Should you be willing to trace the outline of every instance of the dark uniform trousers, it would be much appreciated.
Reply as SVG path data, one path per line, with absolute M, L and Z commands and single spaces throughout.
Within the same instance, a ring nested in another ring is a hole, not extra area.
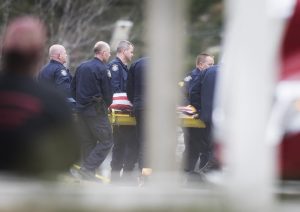
M 206 154 L 210 155 L 212 150 L 211 135 L 211 129 L 210 124 L 206 124 L 206 128 L 185 128 L 184 134 L 185 148 L 184 153 L 185 161 L 185 165 L 184 170 L 188 172 L 190 172 L 194 171 L 196 163 L 197 163 L 200 154 Z
M 135 164 L 137 161 L 137 153 L 138 145 L 136 135 L 136 127 L 134 126 L 114 126 L 113 131 L 113 136 L 114 144 L 112 152 L 112 158 L 111 165 L 112 171 L 114 171 L 119 172 L 123 167 L 123 171 L 132 171 L 134 168 Z
M 93 171 L 97 169 L 106 158 L 113 144 L 112 139 L 112 130 L 107 114 L 104 110 L 98 110 L 96 116 L 87 116 L 83 114 L 79 114 L 79 124 L 81 132 L 82 140 L 81 147 L 82 145 L 82 166 L 89 170 Z

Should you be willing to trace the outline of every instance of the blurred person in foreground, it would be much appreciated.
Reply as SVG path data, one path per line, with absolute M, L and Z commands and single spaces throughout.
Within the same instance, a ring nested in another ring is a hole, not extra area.
M 100 41 L 95 44 L 93 49 L 94 53 L 94 57 L 91 59 L 82 63 L 77 67 L 71 86 L 72 95 L 76 101 L 76 107 L 78 115 L 81 137 L 81 147 L 82 151 L 81 161 L 82 159 L 81 167 L 78 171 L 78 173 L 74 173 L 71 168 L 71 172 L 74 176 L 86 180 L 95 181 L 99 181 L 96 175 L 96 171 L 105 159 L 109 152 L 113 144 L 112 137 L 112 130 L 110 122 L 108 118 L 108 106 L 112 104 L 111 78 L 111 74 L 106 64 L 108 62 L 110 55 L 110 47 L 105 41 Z
M 112 182 L 117 181 L 121 179 L 125 180 L 130 180 L 134 168 L 137 161 L 137 143 L 135 126 L 115 125 L 117 126 L 113 126 L 113 138 L 114 144 L 112 152 L 111 171 L 111 178 Z M 114 108 L 114 102 L 116 102 L 116 107 L 121 111 L 128 111 L 128 105 L 126 105 L 126 86 L 128 75 L 128 63 L 132 60 L 134 48 L 133 44 L 128 41 L 124 40 L 120 41 L 117 47 L 117 51 L 116 58 L 111 61 L 108 65 L 112 76 L 111 82 L 114 95 L 114 98 L 117 98 L 122 96 L 122 101 L 121 99 L 116 101 L 114 99 L 110 108 Z M 120 172 L 123 168 L 123 173 L 120 177 Z
M 46 32 L 45 27 L 39 19 L 28 16 L 24 16 L 15 19 L 8 24 L 3 36 L 1 53 L 0 102 L 0 172 L 4 173 L 36 177 L 51 177 L 62 171 L 66 171 L 79 156 L 79 148 L 73 128 L 71 114 L 67 105 L 63 97 L 53 89 L 36 82 L 35 78 L 40 67 L 46 40 Z

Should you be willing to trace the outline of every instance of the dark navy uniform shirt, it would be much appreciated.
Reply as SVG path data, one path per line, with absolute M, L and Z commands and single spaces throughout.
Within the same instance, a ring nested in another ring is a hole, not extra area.
M 195 80 L 201 73 L 201 71 L 197 68 L 193 69 L 184 79 L 184 85 L 187 91 L 188 93 L 193 84 Z
M 128 69 L 126 65 L 117 57 L 109 63 L 108 66 L 111 73 L 112 79 L 111 78 L 112 89 L 113 93 L 117 93 L 126 92 L 126 85 L 128 73 Z
M 72 96 L 71 95 L 70 90 L 70 85 L 72 80 L 72 76 L 69 71 L 63 64 L 59 62 L 54 60 L 50 60 L 50 62 L 43 67 L 39 75 L 39 81 L 46 82 L 53 85 L 61 91 L 64 92 L 62 93 L 68 97 Z
M 78 111 L 83 113 L 86 115 L 94 116 L 98 114 L 97 113 L 95 105 L 100 102 L 104 104 L 107 108 L 112 102 L 112 94 L 111 83 L 110 78 L 111 80 L 111 74 L 108 68 L 102 61 L 97 58 L 90 59 L 91 60 L 81 63 L 78 67 L 72 81 L 71 86 L 72 95 L 76 101 L 76 107 Z
M 183 104 L 191 104 L 189 98 L 190 89 L 193 85 L 195 81 L 195 80 L 201 73 L 201 71 L 197 68 L 195 68 L 185 77 L 183 81 L 182 90 L 184 98 L 183 100 Z
M 144 75 L 145 77 L 145 70 L 147 67 L 147 65 L 149 58 L 144 57 L 139 59 L 133 63 L 130 67 L 128 74 L 127 89 L 127 96 L 130 101 L 133 105 L 134 110 L 143 110 L 144 106 L 145 84 Z

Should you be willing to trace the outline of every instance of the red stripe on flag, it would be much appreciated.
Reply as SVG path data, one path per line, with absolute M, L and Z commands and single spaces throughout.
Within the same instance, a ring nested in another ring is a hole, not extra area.
M 125 96 L 120 96 L 118 97 L 113 97 L 113 100 L 127 100 L 128 102 L 128 98 Z

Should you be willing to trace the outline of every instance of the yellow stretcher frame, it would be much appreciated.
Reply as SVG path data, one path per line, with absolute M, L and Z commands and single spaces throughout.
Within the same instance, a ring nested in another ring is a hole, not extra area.
M 202 120 L 193 118 L 192 116 L 184 115 L 180 115 L 179 117 L 180 125 L 181 127 L 196 128 L 205 128 L 206 126 L 204 122 Z
M 128 114 L 123 114 L 115 113 L 115 111 L 113 109 L 112 111 L 109 115 L 109 119 L 112 125 L 125 125 L 132 126 L 136 125 L 136 122 L 135 117 L 132 116 Z M 199 119 L 196 119 L 190 116 L 186 115 L 180 115 L 179 118 L 179 124 L 181 127 L 198 128 L 204 128 L 206 127 L 204 122 Z

